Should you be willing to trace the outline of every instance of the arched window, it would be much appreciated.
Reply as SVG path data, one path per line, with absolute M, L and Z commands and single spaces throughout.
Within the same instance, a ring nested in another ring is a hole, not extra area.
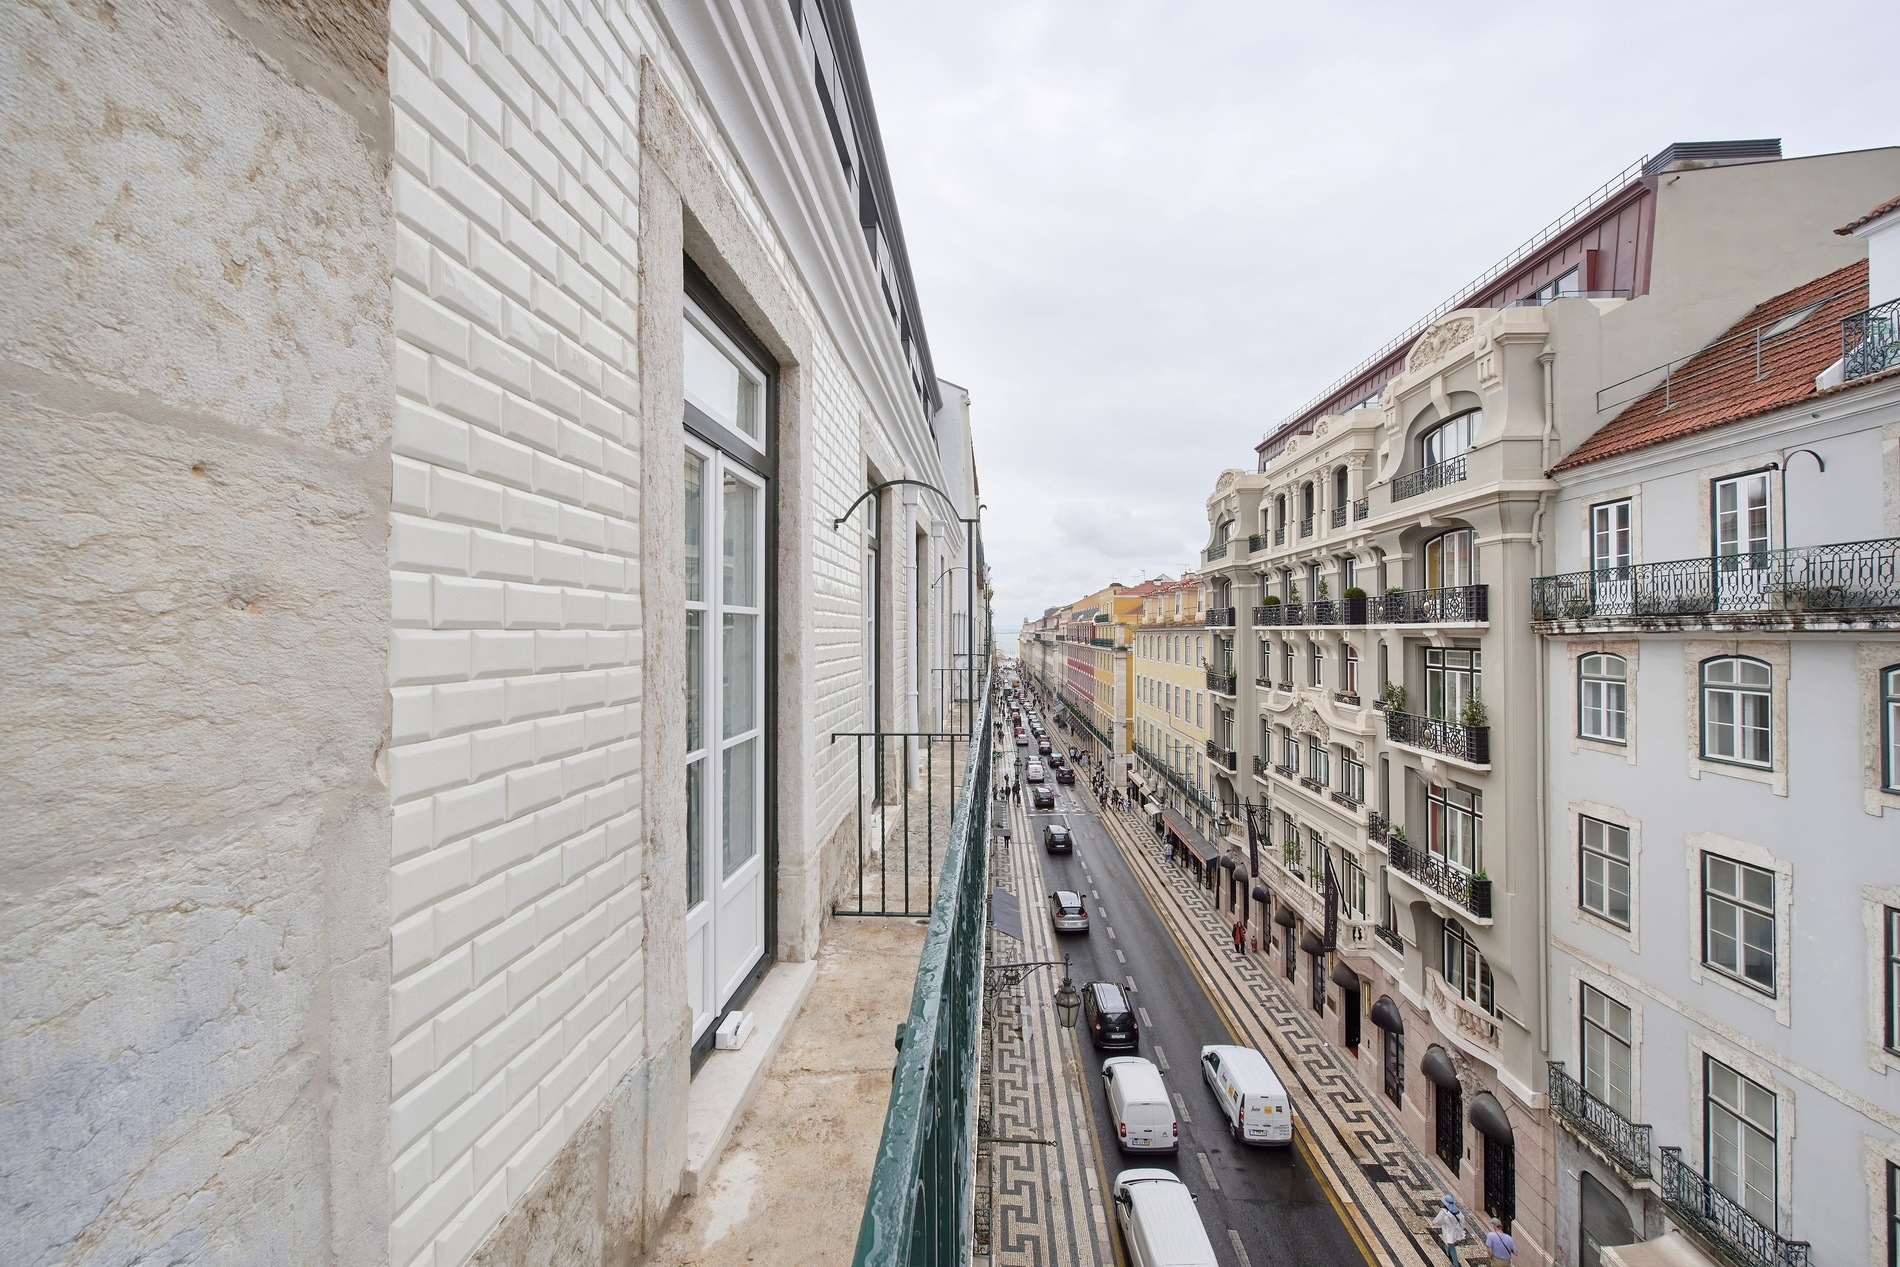
M 1276 529 L 1284 530 L 1287 522 L 1287 499 L 1285 494 L 1278 494 L 1275 499 L 1275 516 L 1274 525 Z
M 1436 425 L 1424 433 L 1420 441 L 1420 464 L 1425 468 L 1463 455 L 1470 447 L 1482 420 L 1482 409 L 1473 409 Z
M 1771 733 L 1772 699 L 1770 666 L 1759 660 L 1742 657 L 1727 657 L 1707 660 L 1701 665 L 1702 756 L 1711 760 L 1763 767 L 1772 765 Z
M 1883 786 L 1890 791 L 1900 791 L 1900 664 L 1882 670 L 1882 714 L 1884 766 Z
M 1458 921 L 1449 919 L 1444 926 L 1442 974 L 1445 980 L 1460 996 L 1488 1013 L 1495 1014 L 1494 980 L 1491 969 L 1482 954 Z
M 1344 465 L 1335 469 L 1333 479 L 1333 504 L 1335 508 L 1344 507 L 1348 501 L 1349 483 L 1348 470 Z
M 1477 558 L 1475 552 L 1475 533 L 1467 528 L 1448 532 L 1427 542 L 1424 552 L 1425 588 L 1432 589 L 1466 586 L 1477 583 Z
M 1299 496 L 1300 500 L 1300 532 L 1303 537 L 1312 534 L 1316 509 L 1316 491 L 1313 483 L 1309 481 L 1301 485 Z
M 1627 668 L 1625 658 L 1619 655 L 1599 653 L 1583 656 L 1579 661 L 1579 731 L 1582 736 L 1616 743 L 1625 743 L 1627 738 Z
M 1234 526 L 1234 520 L 1228 519 L 1222 521 L 1217 525 L 1214 544 L 1217 546 L 1226 544 L 1231 540 Z

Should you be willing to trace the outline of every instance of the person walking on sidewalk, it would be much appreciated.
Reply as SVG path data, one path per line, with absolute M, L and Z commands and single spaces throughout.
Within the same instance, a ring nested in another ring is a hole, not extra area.
M 1237 920 L 1232 927 L 1232 939 L 1236 953 L 1244 953 L 1245 933 L 1245 925 Z
M 1450 1262 L 1456 1267 L 1459 1263 L 1458 1243 L 1464 1238 L 1463 1222 L 1456 1199 L 1451 1193 L 1444 1193 L 1441 1198 L 1441 1207 L 1431 1221 L 1431 1225 L 1438 1230 L 1443 1246 Z
M 1505 1231 L 1501 1221 L 1493 1220 L 1491 1230 L 1486 1237 L 1486 1249 L 1493 1261 L 1508 1264 L 1514 1262 L 1515 1248 L 1514 1239 Z

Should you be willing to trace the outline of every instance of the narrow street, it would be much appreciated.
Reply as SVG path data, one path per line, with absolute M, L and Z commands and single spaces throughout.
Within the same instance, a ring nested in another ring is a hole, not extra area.
M 1087 1080 L 1093 1123 L 1109 1181 L 1123 1168 L 1155 1166 L 1178 1173 L 1198 1199 L 1200 1216 L 1223 1262 L 1249 1267 L 1281 1263 L 1350 1264 L 1364 1259 L 1340 1215 L 1297 1149 L 1248 1146 L 1234 1143 L 1197 1068 L 1202 1044 L 1237 1042 L 1111 840 L 1089 793 L 1078 786 L 1058 786 L 1056 810 L 1027 813 L 1035 852 L 1044 871 L 1043 891 L 1072 888 L 1088 898 L 1091 932 L 1061 937 L 1060 949 L 1071 956 L 1077 986 L 1103 979 L 1131 986 L 1140 1017 L 1140 1054 L 1157 1062 L 1174 1098 L 1181 1134 L 1176 1156 L 1124 1155 L 1112 1144 L 1115 1134 L 1098 1076 Z M 1068 825 L 1076 841 L 1073 855 L 1049 855 L 1041 846 L 1042 827 L 1051 822 Z M 1085 1062 L 1096 1068 L 1110 1053 L 1096 1053 L 1078 1029 Z

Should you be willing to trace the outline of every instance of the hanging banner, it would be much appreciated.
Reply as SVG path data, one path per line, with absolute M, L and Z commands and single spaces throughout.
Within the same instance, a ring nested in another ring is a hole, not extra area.
M 1324 896 L 1325 904 L 1324 927 L 1324 944 L 1328 951 L 1336 951 L 1338 944 L 1338 921 L 1340 898 L 1340 890 L 1333 866 L 1331 852 L 1327 851 L 1324 862 Z

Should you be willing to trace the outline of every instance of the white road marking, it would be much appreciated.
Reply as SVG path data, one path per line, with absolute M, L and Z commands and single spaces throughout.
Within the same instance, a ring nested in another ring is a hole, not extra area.
M 1184 1097 L 1176 1091 L 1173 1096 L 1177 1109 L 1178 1116 L 1182 1122 L 1192 1125 L 1192 1119 L 1187 1108 Z
M 1125 957 L 1119 949 L 1116 949 L 1115 952 L 1117 956 L 1118 962 L 1125 965 Z
M 1114 931 L 1111 927 L 1107 927 L 1107 934 L 1111 940 L 1117 939 Z
M 1157 1066 L 1161 1072 L 1166 1073 L 1170 1068 L 1169 1063 L 1162 1048 L 1157 1044 L 1154 1049 Z
M 1240 1267 L 1251 1267 L 1250 1259 L 1245 1249 L 1238 1231 L 1230 1228 L 1228 1234 L 1238 1259 Z
M 1144 1008 L 1138 1008 L 1138 1012 L 1141 1024 L 1145 1027 L 1153 1028 L 1149 1017 Z
M 1139 992 L 1132 975 L 1125 977 L 1128 990 L 1131 992 Z
M 1196 1154 L 1205 1177 L 1211 1189 L 1215 1191 L 1220 1191 L 1220 1185 L 1215 1176 L 1206 1153 L 1202 1152 Z

